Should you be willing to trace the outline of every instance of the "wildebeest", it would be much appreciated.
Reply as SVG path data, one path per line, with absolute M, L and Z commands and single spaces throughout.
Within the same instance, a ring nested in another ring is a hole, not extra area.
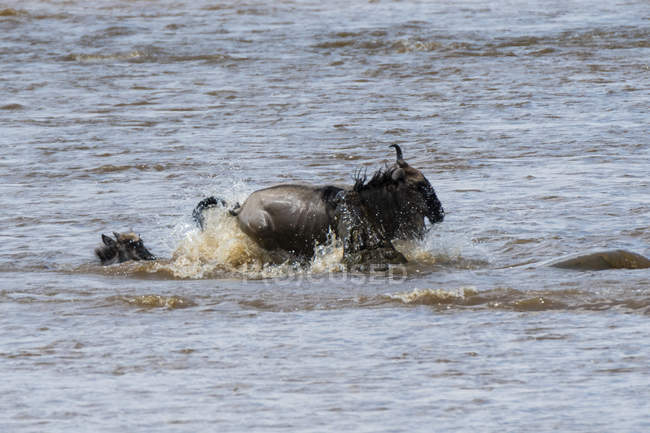
M 104 245 L 95 249 L 95 253 L 101 261 L 102 265 L 108 265 L 116 263 L 120 263 L 131 260 L 155 260 L 156 258 L 144 245 L 140 236 L 134 233 L 121 233 L 113 232 L 115 239 L 102 233 L 102 240 Z
M 284 250 L 303 257 L 312 257 L 316 243 L 326 243 L 329 233 L 334 233 L 343 242 L 344 252 L 343 262 L 347 264 L 404 263 L 407 259 L 392 246 L 392 239 L 410 239 L 423 237 L 425 230 L 425 217 L 433 224 L 444 220 L 444 211 L 434 189 L 422 173 L 404 160 L 401 148 L 395 144 L 396 162 L 392 165 L 377 171 L 369 178 L 357 172 L 354 185 L 347 187 L 329 185 L 319 186 L 300 184 L 281 184 L 253 192 L 242 205 L 238 204 L 228 212 L 237 218 L 240 229 L 266 250 Z M 199 202 L 192 215 L 202 229 L 205 222 L 203 212 L 207 209 L 226 204 L 224 199 L 209 197 Z

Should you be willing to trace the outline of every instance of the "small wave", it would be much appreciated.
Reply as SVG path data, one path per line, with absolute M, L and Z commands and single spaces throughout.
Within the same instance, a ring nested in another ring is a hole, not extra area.
M 102 53 L 86 54 L 69 54 L 61 58 L 61 60 L 65 61 L 83 63 L 96 63 L 114 61 L 126 61 L 141 58 L 142 53 L 136 50 L 133 51 L 120 53 L 110 53 L 106 54 Z
M 0 17 L 13 17 L 23 15 L 27 15 L 27 12 L 24 11 L 11 8 L 6 8 L 4 9 L 0 9 Z
M 504 41 L 495 45 L 499 48 L 512 47 L 524 47 L 535 46 L 539 45 L 541 41 L 539 37 L 531 36 L 524 36 L 520 37 L 515 37 Z
M 341 51 L 359 51 L 369 55 L 389 53 L 412 54 L 434 52 L 447 57 L 492 57 L 515 56 L 542 56 L 555 53 L 559 50 L 582 48 L 624 49 L 629 48 L 648 48 L 650 44 L 647 30 L 622 26 L 617 28 L 597 28 L 537 36 L 525 35 L 492 39 L 482 39 L 478 34 L 463 40 L 454 40 L 454 35 L 444 33 L 427 36 L 414 35 L 396 39 L 386 34 L 377 35 L 371 32 L 349 33 L 333 33 L 326 36 L 324 40 L 313 45 L 314 50 Z
M 51 19 L 56 20 L 62 20 L 67 19 L 71 16 L 64 13 L 52 13 L 50 14 L 41 12 L 34 14 L 26 10 L 21 9 L 17 9 L 9 7 L 0 9 L 0 18 L 21 17 L 27 17 L 28 19 L 43 20 Z
M 620 309 L 632 312 L 646 314 L 650 313 L 650 301 L 643 293 L 613 292 L 604 295 L 580 290 L 561 290 L 525 291 L 509 288 L 501 288 L 479 291 L 472 287 L 462 287 L 455 289 L 415 289 L 409 292 L 400 292 L 383 295 L 386 299 L 408 305 L 423 305 L 447 309 L 454 308 L 490 309 L 511 311 L 530 312 L 557 310 L 576 311 L 574 310 L 597 311 L 613 309 Z
M 364 159 L 367 157 L 360 155 L 356 155 L 345 153 L 337 153 L 333 155 L 333 159 L 342 160 L 355 161 Z
M 167 166 L 160 164 L 146 164 L 124 165 L 117 165 L 107 164 L 92 169 L 86 170 L 90 173 L 95 174 L 101 174 L 119 172 L 127 171 L 131 170 L 146 171 L 162 171 L 166 170 Z
M 356 40 L 350 39 L 346 39 L 342 40 L 337 40 L 324 42 L 316 44 L 314 47 L 320 49 L 334 49 L 341 48 L 349 46 L 356 44 Z
M 533 296 L 533 297 L 516 300 L 511 303 L 508 306 L 517 311 L 534 311 L 557 310 L 567 309 L 568 305 L 556 299 L 554 299 L 548 296 Z
M 420 305 L 443 305 L 454 304 L 463 305 L 469 298 L 478 294 L 477 289 L 470 287 L 464 287 L 452 290 L 436 289 L 415 289 L 410 292 L 403 292 L 385 295 L 388 299 L 400 301 L 405 304 Z
M 393 44 L 391 48 L 395 51 L 399 53 L 405 53 L 423 51 L 431 51 L 438 50 L 444 48 L 444 44 L 434 41 L 424 41 L 418 40 L 405 39 L 397 41 Z
M 23 105 L 16 103 L 11 103 L 9 104 L 8 104 L 0 106 L 0 110 L 15 111 L 21 110 L 25 108 Z
M 124 61 L 136 63 L 171 63 L 200 62 L 210 64 L 217 64 L 229 61 L 243 61 L 248 59 L 235 57 L 220 53 L 203 53 L 195 54 L 169 53 L 158 47 L 154 46 L 143 46 L 125 52 L 107 53 L 101 52 L 86 54 L 72 53 L 61 57 L 61 60 L 82 63 L 90 63 L 117 62 Z
M 542 49 L 530 52 L 529 55 L 538 57 L 541 56 L 549 54 L 552 54 L 556 52 L 556 50 L 552 48 L 545 48 L 543 49 Z
M 644 48 L 650 47 L 650 31 L 646 28 L 640 28 L 621 26 L 612 28 L 599 28 L 582 31 L 570 31 L 564 32 L 557 37 L 558 42 L 563 46 L 595 47 L 609 49 Z
M 355 39 L 336 39 L 318 43 L 312 47 L 317 50 L 335 51 L 339 50 L 354 51 L 358 50 L 370 55 L 385 53 L 394 53 L 405 54 L 425 52 L 436 52 L 449 57 L 470 57 L 483 56 L 490 57 L 511 56 L 516 55 L 510 51 L 499 49 L 490 44 L 477 42 L 473 43 L 465 41 L 446 41 L 447 37 L 439 39 L 405 38 L 396 40 L 384 38 L 376 39 L 377 38 L 367 39 L 363 35 Z
M 184 297 L 172 295 L 173 296 L 166 296 L 151 294 L 146 295 L 128 296 L 123 295 L 119 296 L 111 297 L 106 300 L 111 304 L 120 303 L 147 309 L 154 308 L 179 309 L 196 306 L 196 303 L 190 299 Z

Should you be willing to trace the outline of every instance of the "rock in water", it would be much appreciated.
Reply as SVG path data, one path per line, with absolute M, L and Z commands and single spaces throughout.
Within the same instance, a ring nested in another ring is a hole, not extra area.
M 650 260 L 642 255 L 623 250 L 615 250 L 611 251 L 606 251 L 577 256 L 560 260 L 550 264 L 550 266 L 578 270 L 595 270 L 618 269 L 641 269 L 650 268 Z

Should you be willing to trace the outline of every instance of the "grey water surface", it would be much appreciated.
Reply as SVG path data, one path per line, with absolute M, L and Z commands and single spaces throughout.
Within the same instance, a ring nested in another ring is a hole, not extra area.
M 510 432 L 650 432 L 650 269 L 564 269 L 546 265 L 565 256 L 622 250 L 650 257 L 650 4 L 646 1 L 372 1 L 0 0 L 0 375 L 0 432 L 195 432 L 199 431 Z M 411 262 L 385 272 L 349 273 L 340 267 L 338 245 L 322 245 L 311 263 L 269 265 L 226 215 L 218 215 L 209 233 L 198 233 L 190 217 L 194 205 L 208 194 L 239 202 L 255 189 L 283 182 L 350 183 L 356 170 L 374 171 L 394 161 L 393 142 L 402 146 L 406 160 L 428 176 L 446 210 L 446 221 L 431 228 L 424 240 L 400 245 Z M 102 232 L 137 231 L 161 261 L 101 267 L 93 253 Z

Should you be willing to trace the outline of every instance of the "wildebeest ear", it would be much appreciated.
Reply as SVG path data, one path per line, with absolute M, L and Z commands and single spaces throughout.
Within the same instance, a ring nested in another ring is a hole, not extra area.
M 406 175 L 404 169 L 400 168 L 399 168 L 395 170 L 394 170 L 391 177 L 392 177 L 393 181 L 395 181 L 396 182 L 404 179 Z
M 110 237 L 105 235 L 106 234 L 102 234 L 102 240 L 105 245 L 110 246 L 114 245 L 115 243 L 115 241 L 111 238 Z

